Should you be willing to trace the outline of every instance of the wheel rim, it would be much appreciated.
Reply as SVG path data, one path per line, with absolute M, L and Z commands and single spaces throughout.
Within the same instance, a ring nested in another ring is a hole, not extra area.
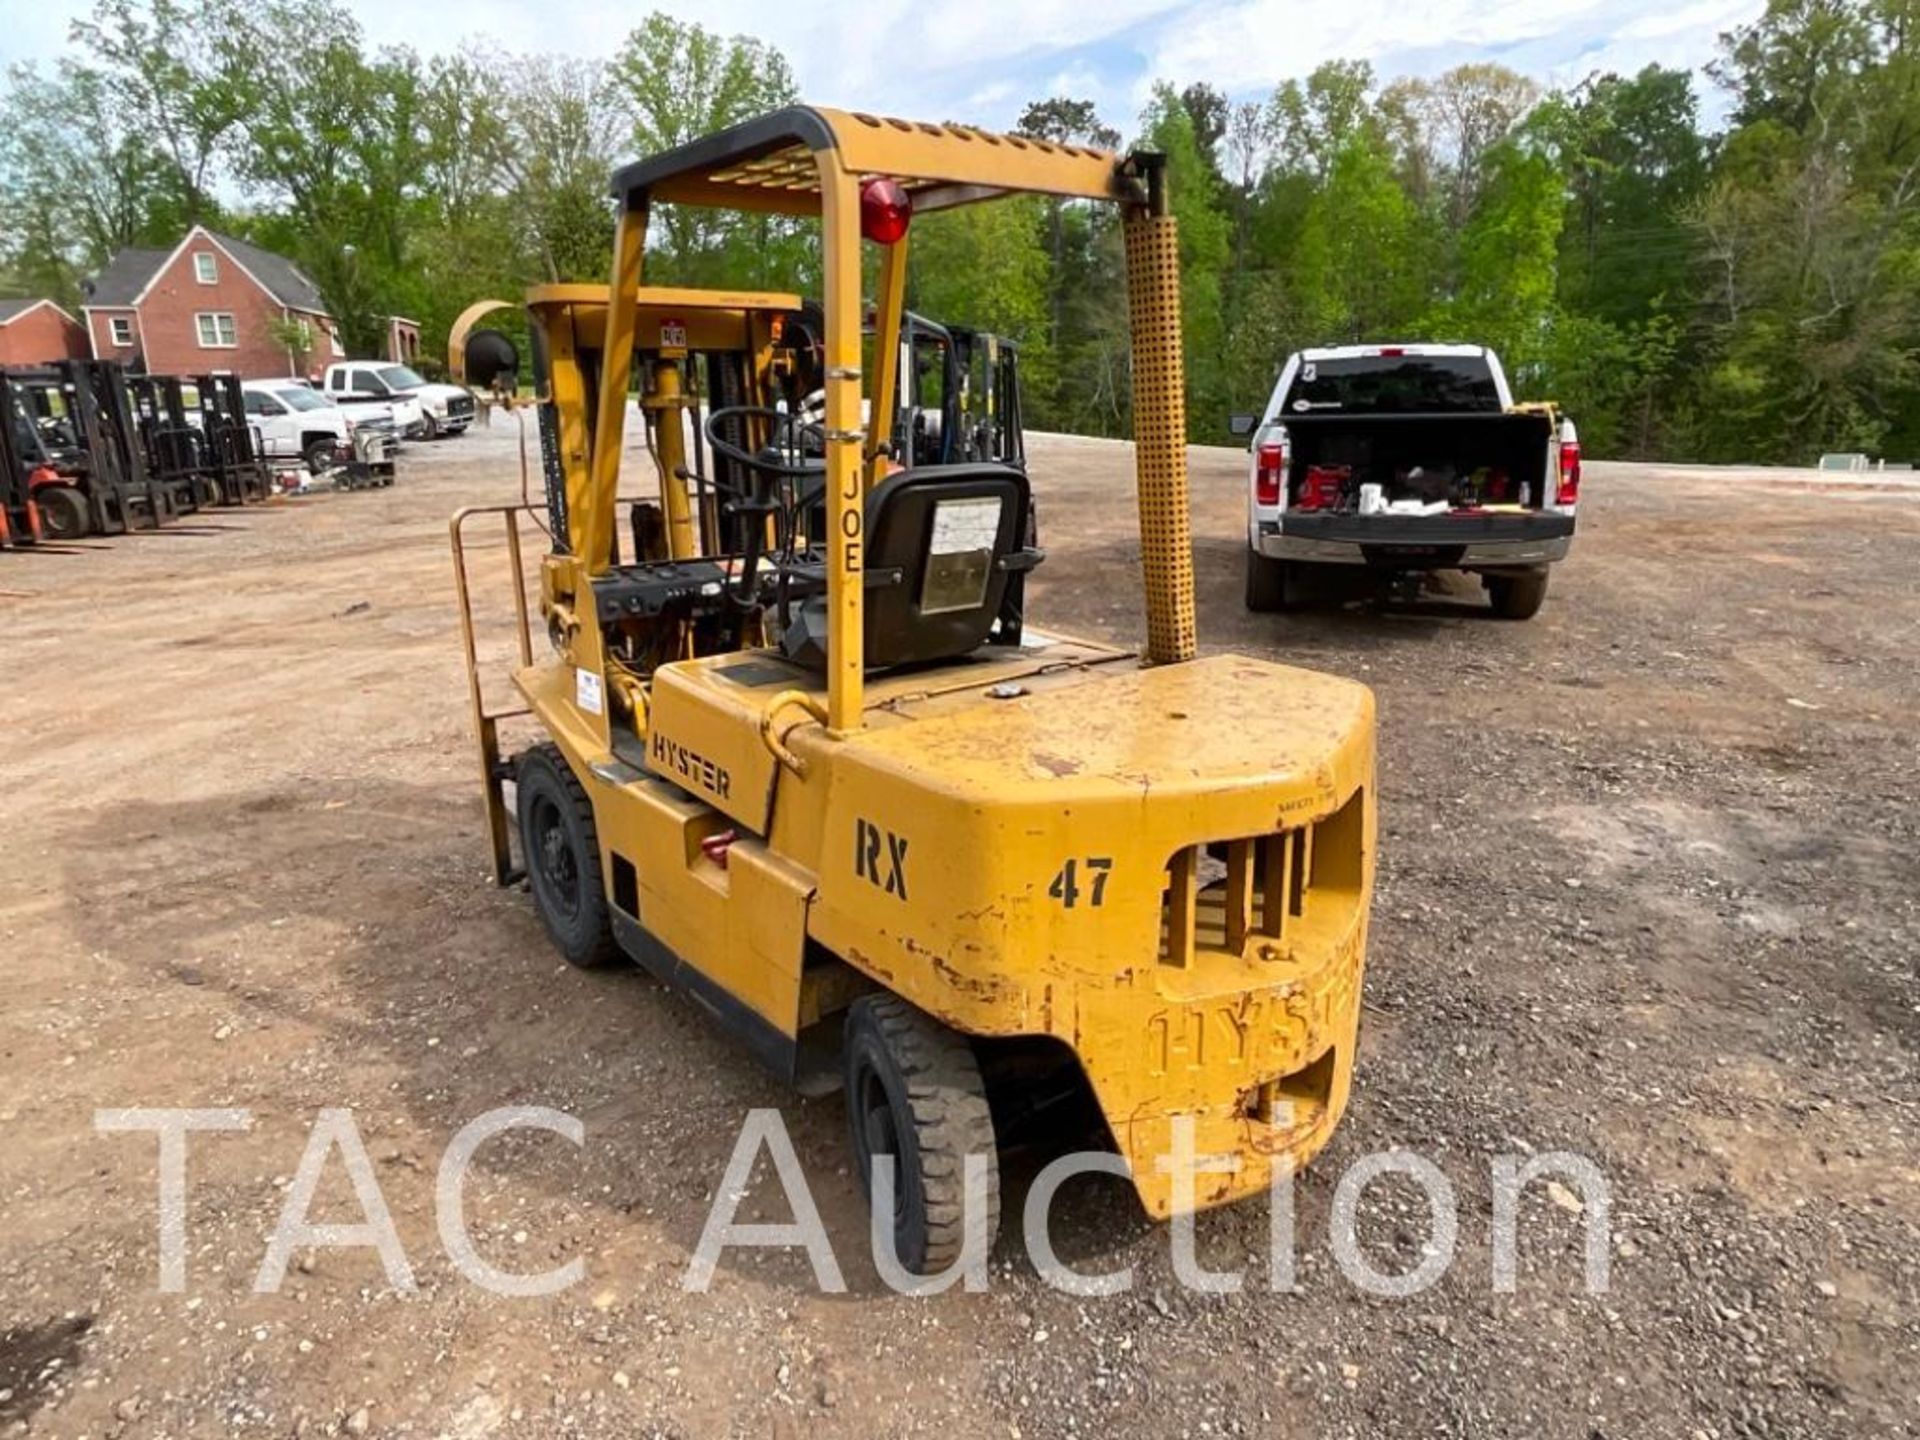
M 570 918 L 578 913 L 581 901 L 581 876 L 571 841 L 558 806 L 551 798 L 543 795 L 535 798 L 532 807 L 532 844 L 529 851 L 544 894 L 553 907 Z

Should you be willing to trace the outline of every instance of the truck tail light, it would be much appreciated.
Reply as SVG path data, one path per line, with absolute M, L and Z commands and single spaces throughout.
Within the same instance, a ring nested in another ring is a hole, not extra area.
M 1569 507 L 1577 503 L 1581 476 L 1581 455 L 1579 442 L 1575 439 L 1561 442 L 1558 486 L 1556 494 L 1556 504 Z
M 1287 465 L 1287 447 L 1284 439 L 1264 441 L 1258 448 L 1255 481 L 1255 501 L 1262 506 L 1278 506 L 1282 505 Z

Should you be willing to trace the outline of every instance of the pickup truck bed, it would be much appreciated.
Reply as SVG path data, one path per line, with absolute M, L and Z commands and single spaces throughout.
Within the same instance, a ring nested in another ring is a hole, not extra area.
M 1549 489 L 1553 423 L 1543 411 L 1515 411 L 1490 413 L 1400 414 L 1296 414 L 1284 421 L 1290 439 L 1289 494 L 1296 503 L 1309 467 L 1348 466 L 1355 491 L 1362 482 L 1382 484 L 1388 500 L 1415 498 L 1419 487 L 1403 478 L 1412 470 L 1468 477 L 1480 470 L 1506 477 L 1506 503 L 1516 502 L 1524 485 L 1528 508 L 1538 508 Z
M 1314 348 L 1289 357 L 1262 417 L 1236 416 L 1235 431 L 1252 436 L 1249 484 L 1247 604 L 1254 611 L 1286 608 L 1324 566 L 1363 567 L 1392 576 L 1403 593 L 1418 593 L 1416 572 L 1456 568 L 1480 576 L 1497 614 L 1525 619 L 1540 608 L 1550 564 L 1566 556 L 1573 536 L 1578 490 L 1579 443 L 1572 424 L 1549 405 L 1516 405 L 1496 357 L 1482 346 L 1390 345 Z

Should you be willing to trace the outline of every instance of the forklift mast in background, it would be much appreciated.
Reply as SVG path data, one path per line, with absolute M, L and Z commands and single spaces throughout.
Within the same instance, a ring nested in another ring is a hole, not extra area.
M 125 379 L 138 447 L 148 474 L 156 484 L 171 490 L 186 489 L 202 504 L 220 503 L 219 489 L 208 472 L 202 433 L 189 420 L 181 379 L 172 376 L 134 375 Z
M 213 503 L 230 506 L 264 500 L 272 493 L 272 473 L 258 432 L 246 413 L 241 382 L 234 374 L 186 376 L 176 383 L 193 389 L 193 409 L 197 410 L 203 449 L 203 462 L 218 496 Z

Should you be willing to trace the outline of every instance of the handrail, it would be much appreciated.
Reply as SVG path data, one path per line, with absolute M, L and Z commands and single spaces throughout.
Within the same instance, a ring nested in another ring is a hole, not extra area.
M 791 751 L 784 742 L 784 735 L 774 734 L 774 723 L 779 713 L 790 706 L 805 710 L 812 719 L 823 726 L 829 726 L 830 716 L 827 706 L 809 692 L 793 689 L 778 692 L 763 709 L 760 720 L 760 737 L 778 762 L 793 771 L 797 777 L 806 774 L 806 761 Z
M 514 865 L 503 786 L 508 776 L 499 748 L 498 722 L 531 714 L 527 706 L 488 710 L 476 644 L 469 576 L 466 560 L 465 526 L 476 517 L 498 515 L 503 522 L 516 611 L 518 651 L 523 668 L 532 665 L 531 619 L 520 540 L 519 514 L 534 508 L 528 503 L 503 506 L 467 507 L 456 512 L 448 521 L 463 650 L 467 674 L 470 709 L 481 774 L 496 883 L 503 887 L 516 883 L 525 873 Z

